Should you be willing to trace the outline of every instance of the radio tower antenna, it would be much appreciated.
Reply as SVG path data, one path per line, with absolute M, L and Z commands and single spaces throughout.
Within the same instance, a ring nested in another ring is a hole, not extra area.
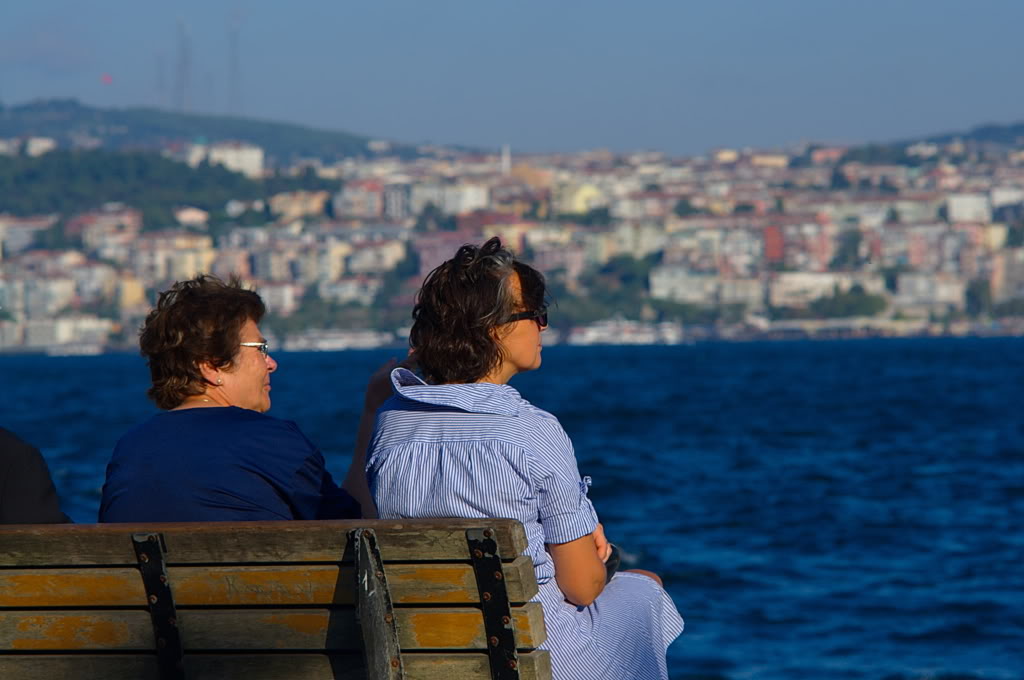
M 174 88 L 174 106 L 180 112 L 185 113 L 189 106 L 189 94 L 191 70 L 191 40 L 184 22 L 180 18 L 177 27 L 177 58 Z
M 228 48 L 229 52 L 228 75 L 228 90 L 227 113 L 231 115 L 242 115 L 241 77 L 239 59 L 239 36 L 242 20 L 242 14 L 236 7 L 231 13 L 228 24 Z
M 165 70 L 164 55 L 158 51 L 155 60 L 155 71 L 156 75 L 155 79 L 156 95 L 155 104 L 156 108 L 170 108 L 170 104 L 167 97 L 167 92 Z

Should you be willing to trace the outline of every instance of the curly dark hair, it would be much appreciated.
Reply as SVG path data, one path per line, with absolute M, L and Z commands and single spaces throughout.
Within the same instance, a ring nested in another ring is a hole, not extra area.
M 504 360 L 498 330 L 515 312 L 540 310 L 545 304 L 545 283 L 542 273 L 519 261 L 495 236 L 479 247 L 467 244 L 461 247 L 453 258 L 440 265 L 427 276 L 417 296 L 409 340 L 425 379 L 434 384 L 472 383 L 481 380 Z M 513 274 L 518 274 L 522 300 L 515 299 Z
M 177 282 L 169 289 L 159 294 L 157 305 L 147 316 L 140 332 L 140 349 L 150 368 L 152 384 L 147 393 L 160 409 L 174 409 L 190 396 L 202 394 L 206 383 L 198 366 L 204 362 L 218 368 L 231 364 L 239 349 L 241 328 L 249 319 L 258 323 L 266 312 L 265 305 L 257 293 L 243 287 L 238 279 L 233 277 L 226 283 L 215 276 L 200 275 L 192 279 Z

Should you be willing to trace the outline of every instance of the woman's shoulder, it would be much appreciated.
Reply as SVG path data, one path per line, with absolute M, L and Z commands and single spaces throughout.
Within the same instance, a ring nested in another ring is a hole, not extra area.
M 521 427 L 533 437 L 563 439 L 566 435 L 558 418 L 550 412 L 533 404 L 524 398 L 519 397 L 519 406 L 516 420 L 520 423 Z
M 34 466 L 44 460 L 39 450 L 10 431 L 0 427 L 0 472 L 28 465 Z
M 298 426 L 292 421 L 280 418 L 261 412 L 233 406 L 219 408 L 203 409 L 192 409 L 197 412 L 201 410 L 211 412 L 211 416 L 215 417 L 220 416 L 227 420 L 250 423 L 256 426 L 272 429 L 282 429 L 297 430 Z
M 121 439 L 122 443 L 141 440 L 159 440 L 172 435 L 176 441 L 185 432 L 195 436 L 237 435 L 241 430 L 247 440 L 261 440 L 270 437 L 278 444 L 283 439 L 307 440 L 294 422 L 255 411 L 234 407 L 217 407 L 213 408 L 198 408 L 159 412 L 133 427 Z
M 525 399 L 521 398 L 520 411 L 520 416 L 529 419 L 560 427 L 557 417 L 551 413 L 533 404 Z
M 566 454 L 573 455 L 573 449 L 571 441 L 557 417 L 553 414 L 522 399 L 518 420 L 521 428 L 531 445 L 529 449 L 535 457 L 546 458 L 554 457 L 559 458 Z
M 224 418 L 240 424 L 244 423 L 247 431 L 251 430 L 250 436 L 257 434 L 261 436 L 274 435 L 285 438 L 293 438 L 312 447 L 312 445 L 295 422 L 255 411 L 234 407 L 218 409 L 225 412 Z

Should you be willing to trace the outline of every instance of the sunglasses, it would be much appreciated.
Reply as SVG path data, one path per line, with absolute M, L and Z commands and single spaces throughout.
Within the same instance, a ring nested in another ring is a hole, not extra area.
M 508 320 L 509 323 L 522 320 L 534 320 L 541 329 L 548 327 L 548 312 L 546 306 L 536 311 L 522 312 L 511 315 Z
M 267 342 L 241 342 L 239 346 L 248 347 L 252 347 L 257 348 L 260 353 L 265 357 L 269 355 L 269 346 Z

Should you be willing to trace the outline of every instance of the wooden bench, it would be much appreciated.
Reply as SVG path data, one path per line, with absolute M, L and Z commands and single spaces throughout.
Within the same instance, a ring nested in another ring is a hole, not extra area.
M 24 680 L 93 679 L 286 679 L 455 680 L 483 678 L 550 680 L 549 653 L 535 648 L 546 638 L 540 604 L 529 601 L 538 590 L 522 524 L 513 520 L 353 520 L 352 521 L 0 526 L 0 678 Z

